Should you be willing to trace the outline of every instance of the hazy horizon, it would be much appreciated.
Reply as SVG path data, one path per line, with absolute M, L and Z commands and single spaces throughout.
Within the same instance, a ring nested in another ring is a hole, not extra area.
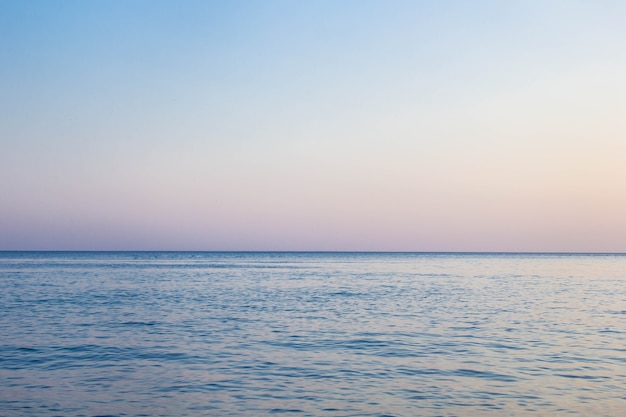
M 0 250 L 94 250 L 443 252 L 626 253 L 626 49 L 626 3 L 614 1 L 451 1 L 233 2 L 201 1 L 42 1 L 20 2 L 0 0 L 0 133 Z
M 42 249 L 35 249 L 33 250 L 0 250 L 0 253 L 97 253 L 109 254 L 107 253 L 142 253 L 146 254 L 155 253 L 190 254 L 301 254 L 322 255 L 326 254 L 330 255 L 335 254 L 340 255 L 344 254 L 363 255 L 423 255 L 427 256 L 436 255 L 466 255 L 471 256 L 475 255 L 486 256 L 492 255 L 551 256 L 626 256 L 626 252 L 510 252 L 492 252 L 484 251 L 480 252 L 464 251 L 349 251 L 311 250 L 307 251 L 289 250 L 163 250 L 159 249 L 151 250 L 95 250 L 73 249 L 50 250 Z

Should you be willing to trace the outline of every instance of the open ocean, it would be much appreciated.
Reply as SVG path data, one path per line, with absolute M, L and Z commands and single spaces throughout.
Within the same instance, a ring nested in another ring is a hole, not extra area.
M 0 416 L 429 416 L 626 416 L 626 255 L 516 254 L 99 252 L 0 252 Z

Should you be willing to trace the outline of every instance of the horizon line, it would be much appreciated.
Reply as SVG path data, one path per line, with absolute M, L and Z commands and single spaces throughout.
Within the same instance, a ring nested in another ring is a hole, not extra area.
M 355 250 L 166 250 L 148 250 L 144 249 L 134 250 L 102 250 L 80 249 L 0 249 L 0 253 L 33 252 L 31 253 L 42 252 L 69 253 L 75 252 L 92 253 L 126 253 L 130 252 L 139 253 L 242 253 L 284 253 L 286 254 L 291 253 L 295 254 L 300 253 L 339 254 L 469 254 L 509 254 L 546 255 L 626 255 L 626 252 L 611 252 L 579 251 L 415 251 Z

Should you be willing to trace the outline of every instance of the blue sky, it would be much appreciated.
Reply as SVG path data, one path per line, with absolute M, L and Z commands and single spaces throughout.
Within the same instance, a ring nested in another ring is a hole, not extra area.
M 0 249 L 349 250 L 626 251 L 626 167 L 626 102 L 626 4 L 616 1 L 320 1 L 312 2 L 266 1 L 211 2 L 207 1 L 0 1 L 0 196 Z

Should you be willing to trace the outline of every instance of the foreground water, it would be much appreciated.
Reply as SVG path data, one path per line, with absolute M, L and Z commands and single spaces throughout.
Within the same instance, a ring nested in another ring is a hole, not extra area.
M 542 415 L 623 416 L 626 412 L 626 255 L 242 253 L 67 253 L 0 252 L 0 416 L 253 416 L 275 414 L 302 416 L 528 416 Z

